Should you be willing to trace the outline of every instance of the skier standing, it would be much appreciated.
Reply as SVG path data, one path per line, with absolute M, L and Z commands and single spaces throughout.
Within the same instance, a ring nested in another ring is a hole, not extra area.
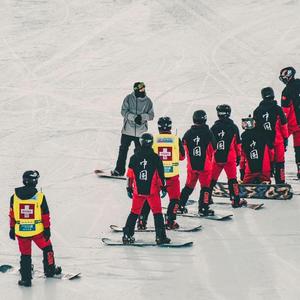
M 9 236 L 13 241 L 17 237 L 20 253 L 21 251 L 20 269 L 21 279 L 18 283 L 19 285 L 28 287 L 31 286 L 31 281 L 32 277 L 31 270 L 32 266 L 31 253 L 31 246 L 32 240 L 43 252 L 43 260 L 44 272 L 46 277 L 52 277 L 57 274 L 60 274 L 62 270 L 61 267 L 56 267 L 54 258 L 54 254 L 50 237 L 50 214 L 45 196 L 42 192 L 38 192 L 36 188 L 38 181 L 39 175 L 38 171 L 26 171 L 23 175 L 23 182 L 24 186 L 15 189 L 15 193 L 11 196 L 10 203 L 10 210 L 9 214 L 10 220 L 10 229 Z
M 256 127 L 264 133 L 264 138 L 270 141 L 270 143 L 274 145 L 274 168 L 275 180 L 276 184 L 281 184 L 285 183 L 285 152 L 287 145 L 288 137 L 288 133 L 287 120 L 285 115 L 281 107 L 277 105 L 277 101 L 274 98 L 274 90 L 270 87 L 266 87 L 261 90 L 261 94 L 263 99 L 260 103 L 258 107 L 254 110 L 253 117 L 256 123 Z
M 154 216 L 154 220 L 156 235 L 156 243 L 161 244 L 170 243 L 170 239 L 166 235 L 160 197 L 160 191 L 162 191 L 162 197 L 166 196 L 166 191 L 164 175 L 164 168 L 162 162 L 157 154 L 152 150 L 153 140 L 153 136 L 148 133 L 144 133 L 140 139 L 141 146 L 130 159 L 129 167 L 127 173 L 128 180 L 127 193 L 130 199 L 132 197 L 132 204 L 131 211 L 128 217 L 124 228 L 123 229 L 123 243 L 125 244 L 134 243 L 134 230 L 137 219 L 141 212 L 144 202 L 148 202 Z
M 183 212 L 187 211 L 185 207 L 186 203 L 198 180 L 200 181 L 201 189 L 198 204 L 199 214 L 204 215 L 214 214 L 213 210 L 209 210 L 209 201 L 211 197 L 211 191 L 210 187 L 212 170 L 212 162 L 215 146 L 215 139 L 213 133 L 211 132 L 206 124 L 207 117 L 206 112 L 202 110 L 194 111 L 193 120 L 194 125 L 184 134 L 183 141 L 184 146 L 187 157 L 187 177 L 185 187 L 182 189 L 180 199 L 180 210 Z
M 130 94 L 126 96 L 123 102 L 121 110 L 121 114 L 124 118 L 121 138 L 121 144 L 120 144 L 118 157 L 115 168 L 111 173 L 111 175 L 116 176 L 123 176 L 125 173 L 125 168 L 128 151 L 129 147 L 133 141 L 136 148 L 140 147 L 139 141 L 139 137 L 148 130 L 148 121 L 153 120 L 154 116 L 153 105 L 151 99 L 146 95 L 145 88 L 145 84 L 142 82 L 136 82 L 133 87 L 134 91 Z
M 293 67 L 286 67 L 281 70 L 280 73 L 279 79 L 286 85 L 282 92 L 281 101 L 281 105 L 284 112 L 287 118 L 288 126 L 288 131 L 289 135 L 293 135 L 294 148 L 295 154 L 295 159 L 297 166 L 297 176 L 300 180 L 300 79 L 295 79 L 295 75 L 296 71 Z
M 241 134 L 242 144 L 242 152 L 240 165 L 241 179 L 244 183 L 253 183 L 258 184 L 263 182 L 266 183 L 271 183 L 271 166 L 273 163 L 274 154 L 273 145 L 270 141 L 266 139 L 263 132 L 257 128 L 256 129 L 255 121 L 252 117 L 242 118 L 242 127 L 245 131 Z
M 218 119 L 211 128 L 211 132 L 212 131 L 216 140 L 216 150 L 214 157 L 212 168 L 212 178 L 210 186 L 212 190 L 218 180 L 219 176 L 223 169 L 225 170 L 227 176 L 231 202 L 234 208 L 240 207 L 247 204 L 246 200 L 241 200 L 239 194 L 239 189 L 237 179 L 237 173 L 236 168 L 239 164 L 241 156 L 241 143 L 239 131 L 238 127 L 234 123 L 230 118 L 231 112 L 231 108 L 228 104 L 223 104 L 216 107 Z
M 185 159 L 185 152 L 180 138 L 171 132 L 172 126 L 172 121 L 170 117 L 160 117 L 158 121 L 158 126 L 159 134 L 154 136 L 154 142 L 153 146 L 154 152 L 158 154 L 163 163 L 166 182 L 166 187 L 170 202 L 169 203 L 166 216 L 166 229 L 175 229 L 179 228 L 179 224 L 175 221 L 180 197 L 179 163 L 179 161 Z M 139 217 L 138 224 L 138 229 L 146 229 L 147 220 L 150 210 L 149 203 L 145 201 L 141 214 Z

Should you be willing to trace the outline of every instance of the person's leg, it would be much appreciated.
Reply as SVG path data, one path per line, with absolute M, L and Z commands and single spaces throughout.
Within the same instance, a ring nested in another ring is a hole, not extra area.
M 295 153 L 295 159 L 297 166 L 297 176 L 300 180 L 300 131 L 295 131 L 293 134 L 294 149 Z
M 168 207 L 167 212 L 167 216 L 166 225 L 167 229 L 175 229 L 179 228 L 179 225 L 175 222 L 176 218 L 177 211 L 179 206 L 180 192 L 180 186 L 179 175 L 169 178 L 167 178 L 166 182 L 166 186 L 170 201 Z
M 210 188 L 212 192 L 214 187 L 215 186 L 220 175 L 224 167 L 224 164 L 219 164 L 214 161 L 213 163 L 212 170 L 212 178 L 210 184 Z M 210 194 L 210 197 L 209 204 L 213 204 L 212 196 Z
M 285 182 L 285 155 L 284 144 L 282 143 L 278 144 L 275 144 L 274 146 L 275 158 L 274 156 L 275 164 L 275 183 L 278 184 L 284 184 Z
M 115 169 L 112 171 L 112 175 L 121 176 L 123 176 L 125 173 L 125 169 L 128 151 L 130 145 L 134 137 L 129 136 L 124 134 L 122 134 L 121 137 L 121 144 L 120 144 L 118 157 Z
M 34 242 L 43 252 L 43 261 L 44 273 L 46 277 L 53 277 L 53 276 L 61 273 L 62 272 L 61 267 L 57 267 L 55 264 L 55 260 L 54 253 L 51 241 L 50 238 L 47 242 L 42 233 L 32 238 Z
M 19 249 L 21 254 L 20 259 L 20 268 L 21 280 L 18 281 L 18 284 L 22 286 L 29 287 L 31 286 L 31 282 L 32 276 L 31 272 L 32 267 L 31 250 L 31 238 L 25 238 L 17 237 L 18 241 Z
M 198 175 L 197 172 L 193 171 L 188 171 L 187 173 L 187 177 L 185 186 L 182 190 L 181 192 L 179 204 L 179 208 L 182 212 L 186 210 L 185 208 L 187 201 L 189 197 L 193 191 L 198 179 Z
M 211 181 L 212 171 L 210 170 L 206 170 L 204 171 L 200 171 L 199 174 L 199 179 L 201 187 L 200 194 L 198 202 L 198 211 L 199 213 L 207 216 L 207 215 L 214 214 L 213 210 L 209 210 L 209 201 L 211 197 L 211 191 L 210 187 Z

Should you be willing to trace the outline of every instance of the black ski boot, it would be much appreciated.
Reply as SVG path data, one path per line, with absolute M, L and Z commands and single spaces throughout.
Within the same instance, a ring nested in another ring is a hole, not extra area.
M 275 164 L 275 183 L 278 184 L 284 184 L 285 182 L 285 164 L 284 162 L 280 162 Z M 299 179 L 300 173 L 299 175 L 299 170 L 298 168 L 297 176 Z
M 174 229 L 178 229 L 179 228 L 179 224 L 175 221 L 176 219 L 176 217 L 177 211 L 179 207 L 178 203 L 180 202 L 176 199 L 171 199 L 168 206 L 167 213 L 165 217 L 166 217 L 166 229 L 170 230 Z
M 137 222 L 138 216 L 137 214 L 130 213 L 128 217 L 124 228 L 123 229 L 123 236 L 122 238 L 123 244 L 130 244 L 135 242 L 134 234 L 134 230 L 136 222 Z
M 187 213 L 188 211 L 186 207 L 187 199 L 188 201 L 189 197 L 193 191 L 194 190 L 186 186 L 182 189 L 181 193 L 180 198 L 178 210 L 183 214 L 183 213 Z
M 145 201 L 138 219 L 137 226 L 137 228 L 141 230 L 145 230 L 147 227 L 147 221 L 150 211 L 150 207 L 147 201 Z
M 31 255 L 21 255 L 20 266 L 21 281 L 20 279 L 17 283 L 21 286 L 27 287 L 31 287 L 32 284 L 31 283 L 32 276 L 31 271 L 32 267 L 31 266 Z
M 230 179 L 228 182 L 229 189 L 231 202 L 233 208 L 238 208 L 243 206 L 247 206 L 247 201 L 243 199 L 240 199 L 239 192 L 239 187 L 238 183 L 236 179 Z
M 211 209 L 209 209 L 209 200 L 211 197 L 211 189 L 206 187 L 202 187 L 204 188 L 201 188 L 200 195 L 198 203 L 198 214 L 201 216 L 205 216 L 214 215 L 214 211 Z
M 62 269 L 60 266 L 56 266 L 55 263 L 54 254 L 53 250 L 52 245 L 48 246 L 43 249 L 43 259 L 44 273 L 46 277 L 54 277 L 54 275 L 58 275 L 62 273 Z
M 156 214 L 154 214 L 154 219 L 156 234 L 156 243 L 159 245 L 164 244 L 168 244 L 172 241 L 166 235 L 166 228 L 165 230 L 163 215 L 160 213 Z

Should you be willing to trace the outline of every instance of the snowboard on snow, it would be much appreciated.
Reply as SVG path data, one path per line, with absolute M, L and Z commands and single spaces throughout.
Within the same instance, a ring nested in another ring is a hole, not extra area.
M 170 231 L 187 232 L 193 232 L 200 231 L 202 229 L 202 225 L 198 225 L 200 226 L 192 227 L 180 227 L 177 229 L 173 229 Z M 143 230 L 139 229 L 136 229 L 135 232 L 155 232 L 155 227 L 152 227 L 150 226 Z M 123 228 L 116 225 L 110 225 L 111 230 L 115 232 L 123 232 Z
M 239 184 L 240 198 L 253 198 L 264 199 L 285 200 L 293 198 L 293 193 L 291 185 L 287 184 Z M 228 183 L 221 182 L 217 182 L 212 192 L 212 197 L 229 197 L 229 192 Z
M 253 209 L 256 210 L 257 210 L 263 207 L 264 205 L 264 203 L 247 203 L 247 205 L 242 207 Z M 214 201 L 212 205 L 222 205 L 231 206 L 231 203 L 229 202 L 225 202 L 219 201 L 221 202 L 216 202 Z M 198 201 L 190 199 L 189 199 L 186 204 L 186 206 L 193 205 L 193 204 L 198 203 Z
M 115 179 L 121 180 L 125 180 L 128 179 L 124 176 L 114 176 L 109 173 L 111 172 L 100 170 L 94 170 L 94 172 L 98 177 L 102 178 Z
M 55 276 L 50 278 L 65 280 L 72 280 L 81 276 L 81 274 L 80 272 L 76 273 L 66 273 L 62 272 L 61 274 L 56 275 Z M 19 269 L 11 265 L 1 265 L 0 268 L 0 272 L 5 273 L 12 273 L 19 274 Z M 46 278 L 43 271 L 38 269 L 33 269 L 32 272 L 32 277 L 35 278 Z
M 216 213 L 213 215 L 204 216 L 197 213 L 193 213 L 187 212 L 189 213 L 183 213 L 177 212 L 177 216 L 185 217 L 196 218 L 208 219 L 212 220 L 221 221 L 232 219 L 230 218 L 234 215 L 231 213 Z
M 123 244 L 122 241 L 112 240 L 108 238 L 102 238 L 102 241 L 105 245 L 110 246 L 115 246 L 134 247 L 155 247 L 153 246 L 164 248 L 183 248 L 190 247 L 193 245 L 193 241 L 181 243 L 177 243 L 163 244 L 158 245 L 154 242 L 149 242 L 137 241 L 131 244 Z

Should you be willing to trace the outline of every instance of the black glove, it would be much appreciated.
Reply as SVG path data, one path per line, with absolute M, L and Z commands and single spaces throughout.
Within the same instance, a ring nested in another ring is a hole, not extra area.
M 49 240 L 51 235 L 50 228 L 44 228 L 44 230 L 43 235 L 46 241 L 48 241 Z
M 125 188 L 127 189 L 127 194 L 130 199 L 132 199 L 133 195 L 133 189 L 130 187 Z
M 137 125 L 141 125 L 142 118 L 141 115 L 137 115 L 134 120 Z
M 245 170 L 244 169 L 240 169 L 240 179 L 243 181 L 245 173 Z
M 284 138 L 284 147 L 285 153 L 287 151 L 288 141 L 287 137 L 285 140 Z
M 161 191 L 161 198 L 163 198 L 167 195 L 167 191 L 166 186 L 162 186 Z
M 15 240 L 15 230 L 13 226 L 11 229 L 10 227 L 9 235 L 10 239 Z
M 236 166 L 239 166 L 241 158 L 240 156 L 237 156 L 236 161 Z

